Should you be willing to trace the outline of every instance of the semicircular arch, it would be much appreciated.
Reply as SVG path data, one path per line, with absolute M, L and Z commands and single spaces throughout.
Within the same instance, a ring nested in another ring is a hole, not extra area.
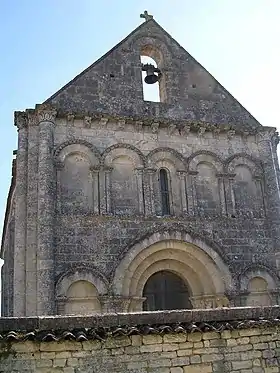
M 206 295 L 210 290 L 217 294 L 222 293 L 233 288 L 233 282 L 232 277 L 228 268 L 217 252 L 216 252 L 206 244 L 197 239 L 185 234 L 183 239 L 178 240 L 170 236 L 166 233 L 162 235 L 155 234 L 133 246 L 123 258 L 116 269 L 112 284 L 115 294 L 130 296 L 141 296 L 141 294 L 130 294 L 136 289 L 140 289 L 138 285 L 141 277 L 145 276 L 145 272 L 149 274 L 149 267 L 155 263 L 174 258 L 178 265 L 185 264 L 189 262 L 195 267 L 194 269 L 203 285 L 203 291 Z M 212 291 L 208 286 L 213 283 Z M 198 274 L 204 273 L 204 277 Z M 187 277 L 184 281 L 188 282 Z

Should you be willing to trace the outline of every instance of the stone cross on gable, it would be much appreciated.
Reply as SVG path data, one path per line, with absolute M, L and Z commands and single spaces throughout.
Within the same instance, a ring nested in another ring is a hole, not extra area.
M 153 15 L 149 15 L 147 10 L 145 10 L 143 14 L 140 14 L 140 18 L 145 18 L 145 20 L 146 22 L 150 20 L 151 19 L 153 19 Z

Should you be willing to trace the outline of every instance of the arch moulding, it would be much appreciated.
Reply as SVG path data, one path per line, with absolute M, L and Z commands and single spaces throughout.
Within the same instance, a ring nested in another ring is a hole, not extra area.
M 156 233 L 132 246 L 120 262 L 116 269 L 112 283 L 112 287 L 114 294 L 128 297 L 137 297 L 141 298 L 144 286 L 149 277 L 155 273 L 162 270 L 168 270 L 178 275 L 189 285 L 191 294 L 193 299 L 204 297 L 222 297 L 227 292 L 233 290 L 234 286 L 231 274 L 227 266 L 217 252 L 200 239 L 189 234 L 177 231 L 170 232 Z

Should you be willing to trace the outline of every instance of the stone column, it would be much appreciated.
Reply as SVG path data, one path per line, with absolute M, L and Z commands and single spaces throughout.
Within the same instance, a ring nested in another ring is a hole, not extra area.
M 181 204 L 181 209 L 184 216 L 188 211 L 187 199 L 186 182 L 186 171 L 182 170 L 177 171 L 177 173 L 180 182 L 180 186 Z
M 224 174 L 225 195 L 226 209 L 227 215 L 230 217 L 236 217 L 235 199 L 233 187 L 234 183 L 235 174 Z
M 63 206 L 62 207 L 63 202 L 62 197 L 61 175 L 62 172 L 64 167 L 64 163 L 59 161 L 58 160 L 55 164 L 56 174 L 56 212 L 61 215 Z
M 37 314 L 37 227 L 38 221 L 37 217 L 38 211 L 38 118 L 34 109 L 27 110 L 28 122 L 28 158 L 27 177 L 28 181 L 27 200 L 27 217 L 26 224 L 27 228 L 26 245 L 26 285 L 25 283 L 26 291 L 26 316 L 33 316 Z
M 145 208 L 144 204 L 144 200 L 143 181 L 143 168 L 137 168 L 136 171 L 137 193 L 138 191 L 138 210 L 140 215 L 144 214 Z
M 196 177 L 198 173 L 197 171 L 191 171 L 191 169 L 188 173 L 187 184 L 187 190 L 188 202 L 189 214 L 193 216 L 194 216 L 198 213 L 197 209 L 197 205 L 196 186 Z
M 106 213 L 109 214 L 112 212 L 111 197 L 111 174 L 113 170 L 113 168 L 111 167 L 106 167 L 108 168 L 104 168 L 105 184 L 105 193 L 106 209 Z
M 37 315 L 50 315 L 55 313 L 54 286 L 54 219 L 55 193 L 54 172 L 53 157 L 52 153 L 54 144 L 53 134 L 55 123 L 56 111 L 52 108 L 41 105 L 38 108 L 39 138 L 38 173 L 38 230 L 37 235 L 38 239 L 37 256 Z
M 18 145 L 16 161 L 16 176 L 15 199 L 15 234 L 14 257 L 14 291 L 13 316 L 19 317 L 20 316 L 25 316 L 25 298 L 26 294 L 25 283 L 25 263 L 26 259 L 25 255 L 26 251 L 26 225 L 27 203 L 27 166 L 28 144 L 27 122 L 26 113 L 22 112 L 15 112 L 15 124 L 18 128 Z
M 267 130 L 259 133 L 256 137 L 260 154 L 263 164 L 263 168 L 265 176 L 266 185 L 265 186 L 265 195 L 267 203 L 267 213 L 269 217 L 273 220 L 278 221 L 280 220 L 280 191 L 279 168 L 277 154 L 277 145 L 279 140 L 278 135 L 275 130 L 271 128 Z
M 93 210 L 94 214 L 99 214 L 99 209 L 100 211 L 99 204 L 99 174 L 100 168 L 98 167 L 91 167 L 90 172 L 91 170 L 92 181 L 93 199 Z
M 156 169 L 151 168 L 147 168 L 143 171 L 145 172 L 144 179 L 144 186 L 145 206 L 145 215 L 155 215 L 155 205 L 154 184 L 154 176 L 156 172 Z
M 254 217 L 260 218 L 264 218 L 265 216 L 265 209 L 266 211 L 264 196 L 263 187 L 262 183 L 263 184 L 262 178 L 259 176 L 254 176 L 254 180 L 256 188 L 256 205 L 255 203 L 253 214 L 254 212 Z
M 224 174 L 217 174 L 218 184 L 219 191 L 220 203 L 221 208 L 220 209 L 223 216 L 224 214 L 224 217 L 227 213 L 226 208 L 225 188 L 224 181 Z

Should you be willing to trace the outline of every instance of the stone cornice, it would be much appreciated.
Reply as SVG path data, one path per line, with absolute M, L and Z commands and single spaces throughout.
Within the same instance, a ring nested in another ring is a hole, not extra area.
M 212 133 L 214 138 L 218 138 L 220 134 L 225 134 L 229 140 L 235 136 L 239 135 L 246 139 L 249 136 L 256 136 L 257 141 L 271 140 L 276 145 L 279 141 L 279 137 L 278 133 L 274 127 L 265 127 L 261 126 L 251 130 L 245 129 L 237 129 L 227 123 L 223 124 L 215 124 L 201 121 L 154 118 L 126 117 L 122 116 L 97 113 L 91 113 L 65 112 L 61 110 L 56 110 L 53 106 L 45 104 L 39 104 L 35 109 L 27 109 L 25 113 L 27 113 L 27 117 L 36 116 L 36 124 L 46 120 L 53 123 L 56 119 L 66 119 L 67 125 L 74 125 L 76 120 L 82 121 L 84 128 L 97 128 L 102 129 L 111 128 L 113 123 L 114 130 L 123 130 L 132 125 L 136 131 L 141 132 L 145 130 L 157 135 L 160 129 L 165 128 L 169 136 L 176 135 L 187 137 L 191 133 L 195 133 L 201 137 L 205 136 L 208 133 Z M 31 120 L 28 118 L 28 125 L 32 125 Z
M 275 326 L 280 326 L 280 306 L 274 306 L 272 307 L 219 308 L 218 309 L 146 312 L 134 313 L 117 313 L 89 316 L 62 316 L 15 318 L 0 318 L 0 337 L 2 341 L 8 341 L 13 342 L 30 340 L 34 340 L 48 342 L 66 340 L 86 341 L 94 339 L 103 340 L 109 337 L 126 336 L 134 334 L 140 335 L 170 333 L 185 333 L 215 331 L 219 333 L 225 330 L 236 330 L 259 327 L 258 328 Z
M 166 128 L 171 136 L 177 132 L 180 135 L 186 136 L 191 132 L 195 132 L 201 136 L 208 132 L 212 132 L 215 135 L 226 132 L 229 139 L 236 135 L 241 135 L 246 137 L 250 135 L 255 135 L 259 133 L 269 133 L 275 136 L 276 128 L 272 127 L 261 127 L 248 131 L 248 129 L 237 129 L 228 124 L 217 124 L 195 121 L 181 120 L 158 118 L 148 118 L 126 117 L 115 115 L 114 116 L 110 115 L 95 113 L 96 114 L 74 113 L 69 113 L 58 110 L 57 118 L 67 118 L 69 115 L 76 120 L 83 120 L 85 124 L 85 127 L 96 127 L 105 128 L 110 122 L 114 122 L 119 130 L 123 130 L 126 125 L 134 125 L 137 131 L 142 131 L 143 127 L 150 128 L 152 133 L 157 133 L 160 128 Z

